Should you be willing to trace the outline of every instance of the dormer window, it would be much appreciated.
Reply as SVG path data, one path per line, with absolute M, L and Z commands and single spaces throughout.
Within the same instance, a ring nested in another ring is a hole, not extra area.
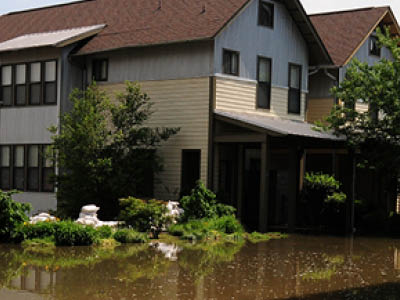
M 274 5 L 271 3 L 263 0 L 259 0 L 259 7 L 258 24 L 261 26 L 272 28 L 274 27 Z
M 371 36 L 369 41 L 370 47 L 369 45 L 370 55 L 372 55 L 380 57 L 381 55 L 381 49 L 378 45 L 378 38 L 375 36 Z

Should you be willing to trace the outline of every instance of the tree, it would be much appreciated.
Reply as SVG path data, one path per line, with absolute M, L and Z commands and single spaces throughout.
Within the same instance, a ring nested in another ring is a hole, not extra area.
M 332 93 L 340 100 L 341 104 L 334 107 L 331 113 L 326 119 L 327 125 L 318 124 L 326 130 L 333 130 L 334 134 L 346 137 L 349 149 L 357 154 L 357 163 L 360 167 L 374 169 L 385 177 L 383 181 L 388 183 L 399 176 L 400 169 L 400 57 L 399 38 L 392 38 L 387 27 L 385 34 L 377 29 L 380 46 L 389 48 L 394 60 L 382 59 L 372 66 L 354 59 L 348 69 L 344 80 L 339 86 L 332 89 Z M 359 111 L 355 109 L 358 102 L 368 104 L 369 111 Z
M 57 188 L 58 206 L 59 212 L 65 216 L 76 218 L 82 205 L 95 204 L 101 207 L 100 216 L 106 218 L 115 218 L 118 213 L 118 199 L 131 196 L 143 196 L 145 181 L 153 179 L 150 175 L 161 170 L 162 166 L 156 150 L 162 142 L 178 132 L 179 128 L 162 128 L 145 126 L 152 114 L 152 104 L 147 94 L 142 93 L 139 85 L 127 82 L 125 92 L 118 95 L 116 104 L 112 104 L 106 95 L 94 84 L 90 86 L 84 91 L 74 90 L 70 97 L 73 106 L 71 111 L 62 116 L 60 122 L 60 132 L 55 126 L 50 129 L 53 134 L 53 143 L 49 155 L 60 169 L 59 174 L 55 176 L 55 180 Z

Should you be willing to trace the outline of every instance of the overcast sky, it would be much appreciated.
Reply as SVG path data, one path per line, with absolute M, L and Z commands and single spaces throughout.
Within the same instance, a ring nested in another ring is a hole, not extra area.
M 348 9 L 362 7 L 375 6 L 390 5 L 394 11 L 398 20 L 400 20 L 400 0 L 301 0 L 304 6 L 308 13 L 313 13 L 325 11 Z M 8 0 L 2 0 L 0 7 L 0 14 L 2 14 L 13 11 L 25 10 L 26 9 L 51 5 L 63 3 L 74 2 L 70 0 L 15 0 L 12 1 Z M 198 0 L 190 0 L 193 1 L 200 1 Z

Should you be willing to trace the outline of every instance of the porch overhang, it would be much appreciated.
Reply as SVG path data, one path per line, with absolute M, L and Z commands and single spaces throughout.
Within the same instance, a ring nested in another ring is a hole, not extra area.
M 345 138 L 326 132 L 315 130 L 313 125 L 302 121 L 287 120 L 277 117 L 254 114 L 250 113 L 215 110 L 214 115 L 216 119 L 225 122 L 252 130 L 262 134 L 267 134 L 274 137 L 286 137 L 290 136 L 303 138 L 337 142 L 341 142 L 345 141 Z

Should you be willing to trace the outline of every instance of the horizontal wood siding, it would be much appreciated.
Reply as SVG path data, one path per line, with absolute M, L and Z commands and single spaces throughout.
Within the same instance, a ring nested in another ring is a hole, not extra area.
M 216 98 L 215 109 L 220 110 L 251 113 L 262 114 L 268 116 L 276 116 L 287 119 L 304 120 L 305 102 L 306 94 L 302 92 L 301 103 L 301 115 L 292 114 L 288 114 L 288 89 L 276 87 L 272 87 L 271 92 L 271 110 L 260 109 L 256 108 L 257 83 L 256 82 L 237 79 L 226 78 L 222 77 L 216 77 Z
M 312 123 L 323 120 L 323 119 L 329 115 L 334 105 L 334 99 L 332 98 L 327 98 L 323 99 L 309 99 L 308 103 L 307 114 L 307 122 Z
M 364 113 L 368 112 L 369 108 L 369 105 L 366 103 L 361 103 L 357 102 L 356 105 L 356 111 L 360 113 Z
M 155 182 L 155 197 L 164 200 L 175 200 L 179 197 L 181 178 L 181 157 L 183 149 L 201 149 L 201 180 L 207 185 L 208 145 L 209 107 L 209 77 L 179 80 L 151 81 L 146 81 L 140 82 L 143 91 L 147 93 L 154 104 L 153 108 L 155 112 L 149 121 L 149 126 L 166 127 L 180 127 L 180 132 L 169 140 L 160 148 L 159 153 L 163 160 L 164 171 L 159 174 Z M 111 95 L 124 90 L 125 85 L 120 83 L 100 86 L 107 91 L 107 94 Z

